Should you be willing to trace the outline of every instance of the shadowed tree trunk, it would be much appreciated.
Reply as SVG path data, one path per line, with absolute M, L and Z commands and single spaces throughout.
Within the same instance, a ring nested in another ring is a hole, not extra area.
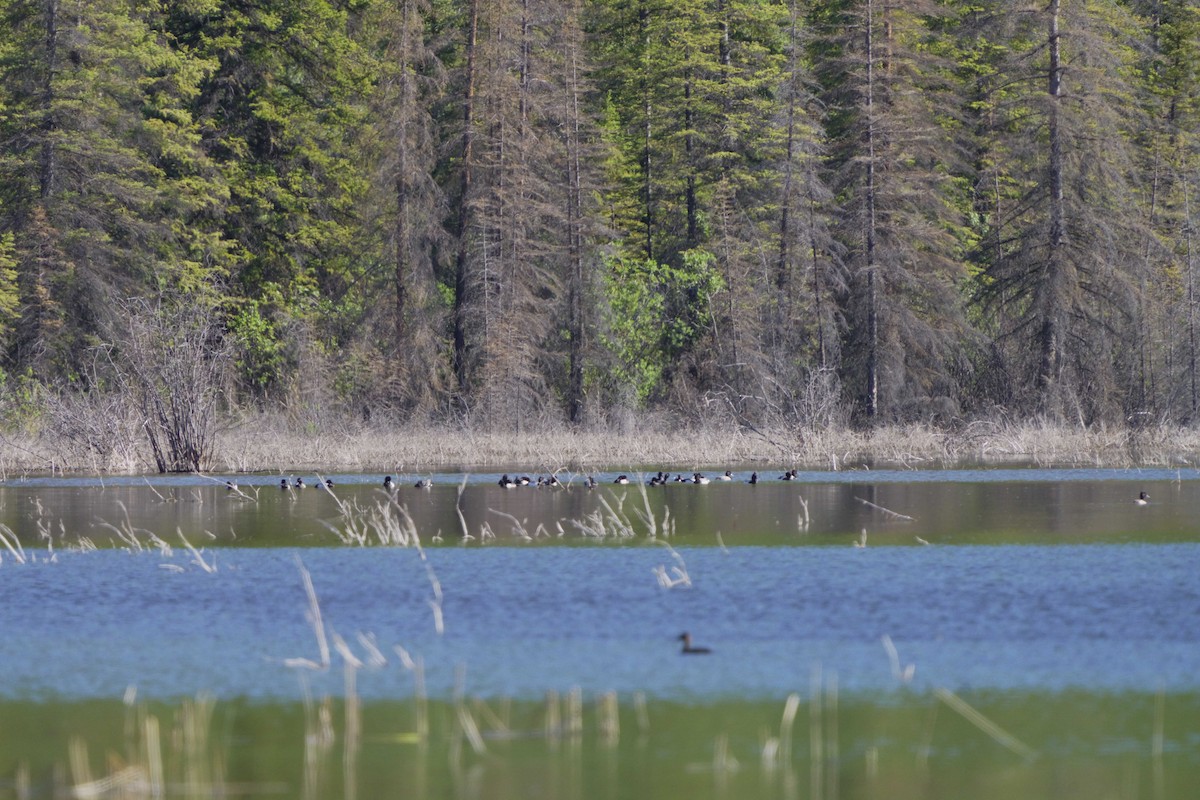
M 471 193 L 474 164 L 476 67 L 476 58 L 479 18 L 479 0 L 469 0 L 462 119 L 462 155 L 456 227 L 457 249 L 455 260 L 453 294 L 453 367 L 460 394 L 466 395 L 470 389 L 467 317 L 469 310 L 468 277 L 469 236 L 472 198 Z

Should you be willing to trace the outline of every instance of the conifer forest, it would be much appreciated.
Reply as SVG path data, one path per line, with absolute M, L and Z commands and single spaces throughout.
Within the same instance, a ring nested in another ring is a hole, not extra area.
M 1063 419 L 1086 425 L 1197 419 L 1200 222 L 1200 1 L 1186 0 L 0 0 L 0 393 L 9 419 L 31 402 L 61 425 L 81 424 L 115 397 L 137 404 L 149 417 L 237 409 L 511 426 L 537 421 L 603 426 L 619 414 L 660 413 L 700 422 L 712 414 L 748 425 L 934 423 L 1001 417 Z M 151 444 L 179 459 L 177 442 Z

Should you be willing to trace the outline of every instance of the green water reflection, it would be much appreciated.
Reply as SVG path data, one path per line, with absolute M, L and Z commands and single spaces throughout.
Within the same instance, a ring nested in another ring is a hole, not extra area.
M 543 702 L 465 699 L 458 702 L 393 701 L 367 704 L 324 700 L 291 704 L 196 701 L 169 704 L 113 701 L 0 703 L 0 797 L 87 796 L 366 798 L 404 797 L 555 798 L 867 798 L 1191 798 L 1200 782 L 1200 698 L 1195 694 L 967 694 L 951 703 L 935 694 L 839 699 L 832 676 L 822 678 L 808 697 L 768 702 L 717 701 L 696 705 L 611 696 L 551 695 Z
M 646 517 L 688 544 L 822 545 L 851 543 L 867 530 L 872 544 L 914 545 L 922 542 L 956 544 L 1200 541 L 1200 484 L 1194 480 L 1144 479 L 1124 471 L 1093 470 L 1089 479 L 1058 480 L 1056 470 L 1004 472 L 1013 480 L 930 480 L 926 473 L 912 473 L 913 480 L 872 481 L 870 473 L 830 473 L 828 481 L 766 482 L 751 487 L 742 482 L 656 487 L 602 485 L 590 491 L 578 483 L 553 489 L 504 489 L 482 479 L 462 486 L 446 480 L 425 491 L 404 484 L 395 494 L 383 493 L 372 476 L 339 476 L 333 493 L 317 488 L 281 491 L 274 477 L 229 493 L 218 478 L 190 485 L 107 485 L 98 480 L 70 485 L 0 484 L 0 520 L 28 546 L 50 541 L 65 549 L 84 536 L 100 546 L 115 542 L 114 529 L 127 527 L 155 534 L 178 546 L 179 532 L 195 543 L 262 546 L 330 545 L 338 542 L 335 531 L 346 527 L 348 514 L 361 519 L 382 503 L 402 507 L 425 544 L 457 544 L 465 541 L 566 543 L 596 541 L 597 519 L 611 536 L 616 520 L 629 522 L 636 535 L 647 534 Z M 1133 502 L 1142 489 L 1150 493 L 1152 504 L 1140 507 Z

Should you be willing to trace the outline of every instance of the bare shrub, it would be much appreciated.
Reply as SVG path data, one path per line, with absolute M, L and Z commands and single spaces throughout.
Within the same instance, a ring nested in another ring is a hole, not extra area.
M 44 416 L 45 431 L 65 463 L 87 466 L 96 471 L 115 469 L 133 469 L 139 460 L 136 442 L 140 439 L 139 423 L 125 397 L 117 393 L 96 389 L 83 392 L 68 389 L 57 392 L 46 392 Z
M 227 350 L 221 338 L 215 308 L 200 301 L 188 298 L 177 302 L 131 299 L 124 304 L 129 327 L 121 339 L 116 362 L 118 379 L 140 414 L 142 425 L 158 472 L 201 471 L 212 452 L 217 406 L 228 361 Z

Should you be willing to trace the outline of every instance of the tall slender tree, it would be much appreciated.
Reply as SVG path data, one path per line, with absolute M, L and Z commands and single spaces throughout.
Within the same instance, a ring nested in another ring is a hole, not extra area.
M 440 128 L 437 112 L 447 86 L 447 70 L 432 40 L 436 17 L 427 0 L 399 0 L 380 4 L 364 30 L 369 31 L 372 52 L 378 52 L 378 83 L 371 107 L 376 130 L 374 153 L 379 165 L 376 189 L 364 215 L 366 223 L 379 232 L 382 265 L 378 292 L 392 301 L 379 303 L 385 325 L 368 328 L 373 340 L 365 351 L 385 368 L 386 400 L 398 403 L 406 413 L 432 412 L 448 391 L 441 332 L 445 324 L 444 305 L 436 283 L 437 251 L 448 243 L 448 233 L 442 224 L 447 212 L 444 187 L 438 182 Z
M 822 58 L 821 79 L 829 115 L 830 157 L 836 169 L 835 185 L 842 211 L 837 233 L 845 248 L 850 280 L 841 304 L 849 324 L 843 375 L 863 419 L 884 420 L 957 412 L 958 370 L 963 364 L 962 344 L 967 334 L 960 293 L 965 276 L 955 233 L 962 215 L 952 201 L 951 175 L 957 168 L 951 121 L 954 96 L 948 89 L 943 68 L 931 49 L 928 19 L 938 9 L 920 2 L 882 3 L 877 0 L 826 3 L 815 17 L 825 34 L 813 42 Z
M 1017 16 L 998 5 L 992 7 L 990 39 L 1007 42 L 1011 58 L 995 73 L 984 109 L 991 120 L 988 168 L 981 176 L 986 184 L 999 188 L 991 214 L 994 245 L 988 262 L 986 292 L 993 313 L 1002 308 L 1005 316 L 1000 333 L 1005 358 L 1025 391 L 1018 396 L 1023 409 L 1095 420 L 1120 412 L 1129 386 L 1129 356 L 1138 352 L 1135 326 L 1137 283 L 1133 265 L 1144 264 L 1145 207 L 1134 194 L 1138 182 L 1129 133 L 1138 116 L 1129 104 L 1129 23 L 1115 3 L 1096 6 L 1072 0 L 1053 0 Z

